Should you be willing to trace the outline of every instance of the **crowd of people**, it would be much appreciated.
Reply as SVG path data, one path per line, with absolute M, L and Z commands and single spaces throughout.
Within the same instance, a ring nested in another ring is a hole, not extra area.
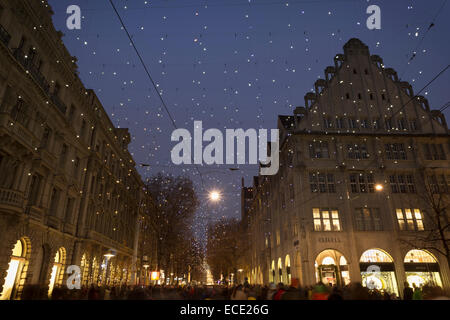
M 23 291 L 22 299 L 27 300 L 45 299 L 58 300 L 400 300 L 423 300 L 448 299 L 440 286 L 425 285 L 420 288 L 414 285 L 412 289 L 406 281 L 405 283 L 402 297 L 398 297 L 395 293 L 364 287 L 358 281 L 342 287 L 318 283 L 313 286 L 301 287 L 294 280 L 288 287 L 282 283 L 265 285 L 251 285 L 247 282 L 237 285 L 220 285 L 210 286 L 202 285 L 196 286 L 182 285 L 118 286 L 101 286 L 93 285 L 79 289 L 71 289 L 61 286 L 54 287 L 49 298 L 47 290 L 43 290 L 38 286 L 26 286 Z

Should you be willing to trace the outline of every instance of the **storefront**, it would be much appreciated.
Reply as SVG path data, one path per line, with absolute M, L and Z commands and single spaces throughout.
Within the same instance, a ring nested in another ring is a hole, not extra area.
M 55 256 L 51 274 L 49 287 L 48 292 L 48 296 L 51 297 L 55 285 L 61 285 L 63 279 L 64 273 L 65 253 L 65 249 L 63 248 L 59 248 Z
M 286 255 L 285 263 L 286 271 L 286 284 L 289 285 L 291 284 L 291 276 L 292 278 L 291 271 L 291 266 L 290 259 L 289 255 Z
M 271 268 L 269 276 L 270 283 L 271 282 L 275 283 L 275 277 L 276 273 L 275 268 L 275 262 L 276 261 L 272 260 Z
M 426 284 L 436 285 L 442 287 L 442 281 L 441 281 L 439 265 L 434 257 L 429 253 L 423 250 L 414 249 L 409 251 L 406 255 L 404 260 L 404 264 L 406 279 L 410 286 L 413 287 L 413 284 L 420 287 Z
M 398 297 L 399 293 L 395 273 L 395 268 L 393 259 L 385 252 L 379 249 L 369 249 L 362 254 L 360 261 L 360 268 L 362 280 L 362 285 L 371 289 L 383 290 L 389 293 L 395 293 Z
M 5 300 L 14 299 L 17 293 L 20 281 L 21 276 L 26 262 L 25 258 L 27 253 L 27 249 L 25 241 L 18 240 L 13 248 L 11 258 L 5 279 L 2 292 L 0 296 L 0 300 Z
M 322 282 L 325 284 L 329 284 L 334 285 L 343 286 L 350 283 L 347 260 L 338 250 L 329 249 L 321 252 L 317 257 L 315 261 L 316 277 L 316 282 Z

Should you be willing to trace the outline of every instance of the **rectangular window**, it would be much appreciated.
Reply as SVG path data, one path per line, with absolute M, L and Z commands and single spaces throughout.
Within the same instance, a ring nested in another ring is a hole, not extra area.
M 367 148 L 366 144 L 355 144 L 351 143 L 353 144 L 347 144 L 347 155 L 349 159 L 368 159 L 369 157 L 369 153 L 367 152 Z
M 374 119 L 373 122 L 373 127 L 374 129 L 378 129 L 382 128 L 380 126 L 381 124 L 380 119 Z
M 408 127 L 406 119 L 402 118 L 397 120 L 398 129 L 404 131 L 408 130 Z
M 417 119 L 411 119 L 409 122 L 411 132 L 412 131 L 418 131 L 419 129 L 418 123 Z
M 328 145 L 329 144 L 325 141 L 319 142 L 321 141 L 314 141 L 309 143 L 310 157 L 313 158 L 329 158 Z
M 76 180 L 78 177 L 80 161 L 80 158 L 78 157 L 77 156 L 74 160 L 73 175 Z
M 424 231 L 423 217 L 420 209 L 414 208 L 416 209 L 405 208 L 403 209 L 396 209 L 396 214 L 399 227 L 400 230 L 415 231 Z
M 374 191 L 374 181 L 373 174 L 369 173 L 353 173 L 349 176 L 351 192 L 354 193 L 373 193 Z
M 394 143 L 392 144 L 385 144 L 385 150 L 386 158 L 390 160 L 406 160 L 407 158 L 405 148 L 403 143 Z
M 361 127 L 367 129 L 371 128 L 370 127 L 370 124 L 368 119 L 362 119 L 361 122 Z
M 345 123 L 344 118 L 337 118 L 336 121 L 336 127 L 339 129 L 344 129 L 345 127 Z
M 40 175 L 36 174 L 34 175 L 33 175 L 29 190 L 28 199 L 28 205 L 36 205 L 38 201 L 38 196 L 41 185 L 42 178 Z
M 332 122 L 331 118 L 324 117 L 323 120 L 324 128 L 332 128 Z
M 392 193 L 416 193 L 416 189 L 415 185 L 414 176 L 411 174 L 405 174 L 407 175 L 399 174 L 395 175 L 395 174 L 389 176 L 390 184 Z
M 315 231 L 340 231 L 341 229 L 339 217 L 339 213 L 337 209 L 333 209 L 323 208 L 321 209 L 317 208 L 313 208 L 313 212 L 314 228 Z
M 58 205 L 60 192 L 57 188 L 53 188 L 52 191 L 50 203 L 49 214 L 53 216 L 56 216 L 57 214 Z
M 357 208 L 356 211 L 355 221 L 356 225 L 356 231 L 381 231 L 382 229 L 381 220 L 379 214 L 379 208 Z
M 443 145 L 441 144 L 424 144 L 424 148 L 425 158 L 427 160 L 446 160 L 446 157 Z
M 65 221 L 69 223 L 72 223 L 72 216 L 74 203 L 74 199 L 73 198 L 69 198 L 67 199 L 66 208 L 65 217 Z
M 334 175 L 332 174 L 318 173 L 309 173 L 309 175 L 310 189 L 312 193 L 318 192 L 323 193 L 334 193 L 336 192 Z
M 354 118 L 350 118 L 348 119 L 349 127 L 350 129 L 354 129 L 357 128 L 357 123 L 355 119 Z
M 66 163 L 67 151 L 67 146 L 68 145 L 64 144 L 62 146 L 60 155 L 59 160 L 60 167 L 64 167 L 65 163 Z

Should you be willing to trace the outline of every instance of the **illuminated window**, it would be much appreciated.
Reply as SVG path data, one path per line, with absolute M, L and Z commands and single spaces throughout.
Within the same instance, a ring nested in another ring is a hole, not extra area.
M 413 249 L 408 252 L 405 257 L 404 262 L 409 263 L 436 263 L 436 261 L 433 256 L 431 256 L 428 252 L 421 250 Z
M 377 262 L 380 263 L 391 263 L 394 261 L 386 253 L 380 250 L 375 249 L 371 249 L 364 252 L 361 257 L 360 262 L 371 263 Z
M 396 209 L 396 214 L 398 222 L 399 228 L 400 230 L 417 231 L 423 231 L 424 229 L 423 218 L 422 214 L 419 209 L 414 209 L 414 210 L 407 208 L 403 209 Z
M 337 209 L 333 209 L 323 208 L 321 209 L 317 208 L 313 208 L 313 212 L 314 228 L 315 231 L 340 231 L 341 229 L 339 218 L 339 214 Z
M 23 240 L 18 240 L 13 248 L 9 265 L 6 276 L 4 280 L 3 289 L 0 296 L 0 300 L 5 300 L 14 299 L 17 291 L 17 287 L 19 286 L 20 276 L 22 274 L 24 263 L 25 263 L 26 247 L 22 241 Z
M 325 257 L 322 261 L 322 265 L 335 265 L 335 260 L 331 257 L 327 256 L 329 257 Z

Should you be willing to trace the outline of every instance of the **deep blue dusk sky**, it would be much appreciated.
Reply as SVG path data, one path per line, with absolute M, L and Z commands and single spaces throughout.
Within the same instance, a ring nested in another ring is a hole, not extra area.
M 203 128 L 276 128 L 277 114 L 291 114 L 294 108 L 303 104 L 305 92 L 312 90 L 315 79 L 324 77 L 324 68 L 332 64 L 334 55 L 343 51 L 342 47 L 350 38 L 357 37 L 369 46 L 370 52 L 382 56 L 386 67 L 393 67 L 405 81 L 411 82 L 416 93 L 420 89 L 450 62 L 450 2 L 441 9 L 444 0 L 399 0 L 391 1 L 339 0 L 284 1 L 268 0 L 215 0 L 209 1 L 187 0 L 115 0 L 114 2 L 131 34 L 179 127 L 193 131 L 193 120 L 203 120 Z M 129 127 L 133 138 L 130 149 L 137 163 L 149 163 L 150 167 L 137 167 L 144 179 L 160 171 L 187 175 L 194 180 L 203 203 L 200 209 L 198 223 L 204 224 L 204 217 L 240 216 L 240 177 L 245 177 L 247 185 L 251 184 L 251 177 L 257 173 L 256 165 L 240 166 L 241 171 L 228 171 L 226 166 L 200 168 L 204 177 L 204 190 L 193 166 L 174 166 L 170 159 L 172 125 L 127 38 L 108 0 L 49 0 L 55 14 L 52 21 L 65 35 L 63 39 L 71 54 L 77 57 L 81 79 L 87 88 L 94 89 L 116 126 Z M 448 71 L 422 93 L 428 98 L 433 109 L 439 109 L 450 100 L 450 71 Z M 68 30 L 66 26 L 66 8 L 73 4 L 79 5 L 83 16 L 81 30 Z M 381 7 L 381 30 L 368 30 L 366 9 L 371 3 Z M 225 193 L 221 204 L 207 204 L 206 191 L 215 188 Z M 413 50 L 420 43 L 416 57 L 407 65 Z M 435 23 L 421 43 L 422 37 L 435 16 Z

